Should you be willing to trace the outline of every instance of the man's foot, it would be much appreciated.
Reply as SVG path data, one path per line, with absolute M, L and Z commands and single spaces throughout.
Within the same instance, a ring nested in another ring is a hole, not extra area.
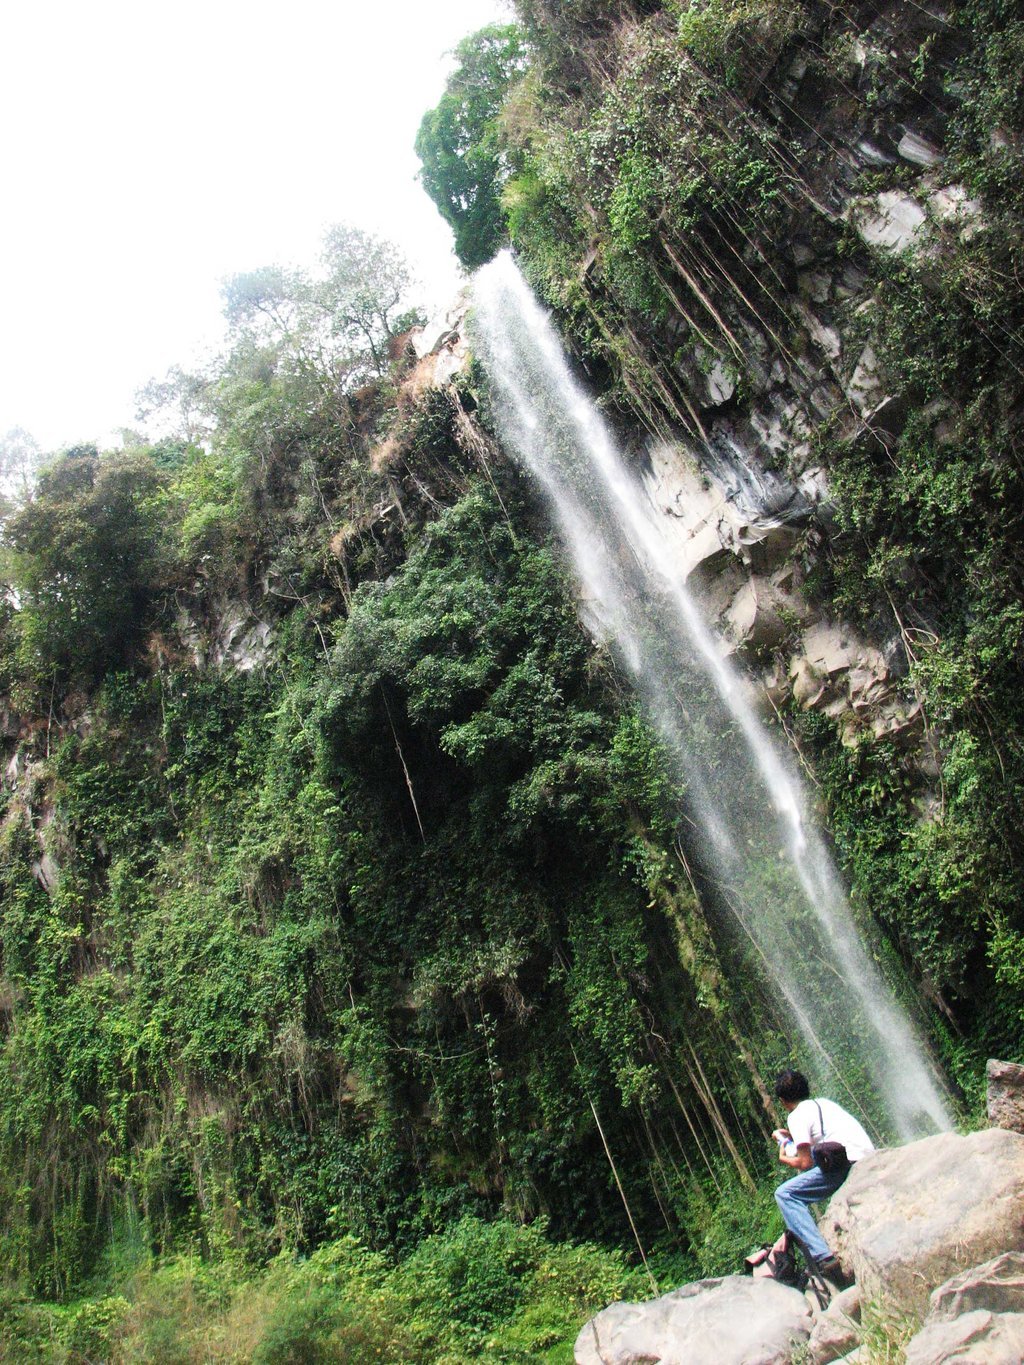
M 854 1280 L 853 1276 L 846 1273 L 835 1255 L 830 1254 L 817 1260 L 816 1269 L 819 1275 L 839 1290 L 843 1290 L 853 1284 Z

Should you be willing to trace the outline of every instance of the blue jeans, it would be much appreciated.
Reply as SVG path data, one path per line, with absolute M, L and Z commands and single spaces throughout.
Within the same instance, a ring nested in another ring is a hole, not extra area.
M 775 1199 L 787 1228 L 804 1244 L 812 1257 L 817 1260 L 830 1255 L 830 1249 L 819 1232 L 809 1206 L 813 1203 L 829 1198 L 845 1181 L 850 1168 L 826 1174 L 815 1165 L 781 1184 L 775 1191 Z

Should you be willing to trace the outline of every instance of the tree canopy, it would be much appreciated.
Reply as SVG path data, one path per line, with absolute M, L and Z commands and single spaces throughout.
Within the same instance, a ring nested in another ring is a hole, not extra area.
M 406 261 L 394 244 L 354 227 L 338 224 L 326 232 L 318 272 L 273 265 L 229 277 L 223 288 L 224 313 L 236 337 L 276 348 L 283 362 L 342 390 L 388 371 L 388 342 L 418 318 L 406 302 L 413 282 Z
M 500 188 L 508 173 L 500 138 L 498 119 L 509 88 L 525 70 L 527 53 L 523 31 L 516 25 L 491 25 L 466 38 L 454 51 L 458 64 L 438 105 L 423 117 L 414 147 L 422 163 L 421 183 L 455 233 L 455 250 L 461 262 L 470 270 L 488 261 L 500 244 L 505 230 L 500 205 Z
M 26 671 L 42 678 L 90 680 L 122 662 L 143 626 L 156 589 L 161 519 L 158 497 L 163 481 L 151 459 L 141 451 L 101 457 L 94 447 L 77 447 L 63 453 L 41 474 L 33 496 L 7 520 L 3 537 L 12 554 L 14 586 L 19 600 L 19 649 Z

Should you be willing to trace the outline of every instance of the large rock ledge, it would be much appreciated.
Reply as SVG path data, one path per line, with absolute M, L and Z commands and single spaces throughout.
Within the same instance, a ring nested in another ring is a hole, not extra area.
M 942 1134 L 873 1155 L 856 1164 L 847 1182 L 832 1200 L 821 1226 L 825 1238 L 856 1277 L 866 1298 L 923 1317 L 932 1291 L 954 1275 L 1006 1251 L 1024 1250 L 1024 1135 L 994 1127 L 965 1136 Z
M 836 1297 L 823 1314 L 811 1297 L 770 1281 L 734 1276 L 695 1282 L 645 1304 L 615 1303 L 585 1325 L 576 1343 L 576 1365 L 829 1365 L 836 1360 L 868 1365 L 873 1356 L 861 1342 L 861 1307 L 869 1304 L 875 1317 L 914 1322 L 921 1328 L 906 1347 L 906 1365 L 943 1365 L 964 1362 L 992 1365 L 1019 1365 L 1024 1358 L 1024 1134 L 993 1127 L 970 1135 L 942 1134 L 873 1155 L 858 1163 L 822 1219 L 823 1234 L 858 1280 L 855 1288 Z
M 690 1283 L 646 1304 L 620 1303 L 609 1306 L 584 1326 L 575 1345 L 576 1365 L 643 1365 L 648 1362 L 664 1365 L 784 1365 L 792 1359 L 794 1348 L 807 1341 L 812 1326 L 811 1311 L 804 1294 L 774 1281 L 738 1275 Z

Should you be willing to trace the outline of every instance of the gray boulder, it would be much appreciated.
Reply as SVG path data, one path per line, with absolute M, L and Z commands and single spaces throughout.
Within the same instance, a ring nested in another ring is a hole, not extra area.
M 917 244 L 926 222 L 925 210 L 909 195 L 898 190 L 885 190 L 872 199 L 862 200 L 851 206 L 850 215 L 859 234 L 866 243 L 896 253 L 902 252 Z
M 952 1278 L 933 1292 L 929 1302 L 929 1320 L 950 1321 L 959 1316 L 979 1309 L 986 1309 L 996 1313 L 1024 1314 L 1024 1254 L 1017 1252 L 1006 1252 L 984 1264 L 972 1268 Z
M 616 1303 L 599 1313 L 584 1326 L 575 1343 L 575 1365 L 788 1365 L 795 1347 L 808 1340 L 812 1323 L 810 1307 L 802 1293 L 772 1280 L 739 1275 L 693 1282 L 647 1303 Z
M 807 1346 L 807 1358 L 810 1365 L 826 1365 L 847 1358 L 849 1354 L 859 1348 L 861 1340 L 860 1328 L 861 1298 L 859 1286 L 854 1285 L 835 1296 L 815 1322 Z
M 987 1115 L 991 1125 L 1024 1133 L 1024 1065 L 990 1059 L 987 1064 Z
M 1019 1365 L 1024 1358 L 1024 1314 L 999 1314 L 980 1309 L 965 1314 L 953 1320 L 928 1323 L 907 1345 L 904 1365 L 965 1365 L 970 1362 L 980 1365 Z
M 866 1299 L 876 1299 L 899 1311 L 925 1316 L 930 1292 L 957 1273 L 1009 1250 L 1024 1250 L 1024 1135 L 995 1128 L 967 1135 L 942 1134 L 867 1157 L 855 1165 L 848 1180 L 832 1200 L 821 1227 L 828 1243 L 855 1274 Z
M 925 139 L 909 131 L 901 138 L 897 148 L 898 154 L 906 160 L 923 167 L 928 168 L 935 165 L 941 158 L 940 150 Z
M 907 1365 L 938 1365 L 942 1362 L 967 1361 L 986 1362 L 990 1365 L 1018 1365 L 1024 1357 L 1024 1254 L 1009 1252 L 951 1278 L 930 1296 L 928 1316 L 922 1329 L 907 1346 Z

